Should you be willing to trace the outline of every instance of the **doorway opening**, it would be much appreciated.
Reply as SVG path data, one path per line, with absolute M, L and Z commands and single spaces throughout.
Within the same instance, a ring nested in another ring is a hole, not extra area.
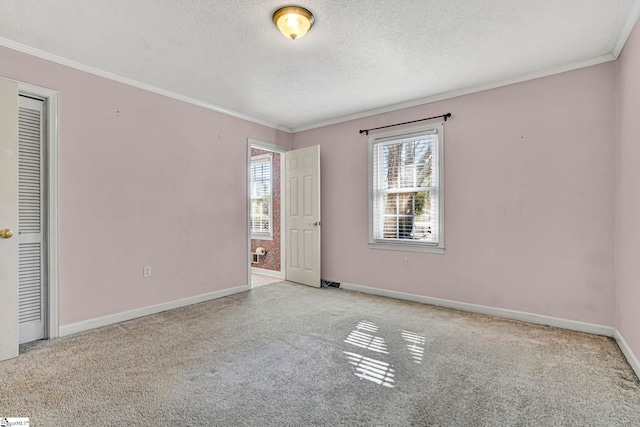
M 248 139 L 248 219 L 249 279 L 250 289 L 278 282 L 285 280 L 284 237 L 284 175 L 285 148 L 254 140 Z

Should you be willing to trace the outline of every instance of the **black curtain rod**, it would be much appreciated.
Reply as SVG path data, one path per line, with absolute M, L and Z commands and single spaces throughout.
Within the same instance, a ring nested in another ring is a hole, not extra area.
M 441 115 L 422 119 L 395 124 L 380 127 L 369 129 L 361 130 L 360 129 L 359 134 L 366 133 L 368 136 L 370 131 L 382 129 L 392 127 L 419 122 L 422 121 L 430 120 L 438 118 L 444 118 L 445 123 L 449 117 L 450 118 L 452 115 L 451 113 L 447 113 L 442 115 Z

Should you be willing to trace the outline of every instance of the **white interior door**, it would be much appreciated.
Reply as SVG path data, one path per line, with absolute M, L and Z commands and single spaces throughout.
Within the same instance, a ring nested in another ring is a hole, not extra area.
M 286 251 L 285 272 L 287 280 L 315 287 L 321 287 L 320 269 L 321 265 L 320 178 L 320 146 L 312 146 L 306 148 L 290 151 L 285 154 L 285 177 L 286 181 L 285 190 L 285 245 Z
M 45 162 L 43 138 L 44 132 L 44 101 L 21 95 L 19 99 L 19 249 L 18 259 L 19 313 L 19 340 L 20 344 L 45 338 L 46 286 L 46 262 L 44 237 L 45 233 L 44 209 L 45 205 L 44 189 L 46 188 L 43 171 Z
M 18 325 L 18 240 L 17 236 L 18 226 L 18 83 L 0 79 L 0 360 L 16 357 L 18 353 L 19 330 Z M 15 236 L 10 235 L 15 232 Z

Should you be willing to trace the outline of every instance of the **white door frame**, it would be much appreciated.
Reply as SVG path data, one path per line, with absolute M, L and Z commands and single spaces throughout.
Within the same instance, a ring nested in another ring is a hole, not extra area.
M 45 150 L 46 158 L 45 163 L 46 183 L 46 208 L 45 212 L 46 232 L 47 278 L 47 302 L 45 339 L 57 338 L 59 334 L 59 254 L 59 154 L 58 127 L 58 115 L 59 107 L 58 92 L 53 90 L 24 83 L 18 82 L 18 90 L 20 95 L 25 95 L 44 100 L 45 116 Z
M 248 288 L 252 290 L 251 273 L 251 243 L 250 220 L 250 181 L 249 177 L 251 165 L 251 148 L 253 147 L 279 153 L 281 154 L 281 176 L 280 180 L 281 184 L 281 223 L 280 232 L 281 236 L 280 251 L 281 257 L 280 261 L 281 267 L 281 273 L 285 275 L 285 242 L 283 236 L 285 224 L 285 216 L 283 212 L 285 197 L 283 189 L 284 185 L 284 163 L 286 151 L 291 151 L 290 148 L 264 142 L 250 138 L 247 138 L 247 166 L 246 164 L 247 189 L 246 198 L 247 202 L 246 215 L 247 247 L 246 251 L 247 257 L 247 278 Z

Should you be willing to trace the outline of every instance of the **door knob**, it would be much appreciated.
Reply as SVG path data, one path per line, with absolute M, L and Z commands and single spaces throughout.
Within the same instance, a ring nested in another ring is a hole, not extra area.
M 4 229 L 0 230 L 0 238 L 7 239 L 11 238 L 13 236 L 13 232 L 9 229 Z
M 309 223 L 309 225 L 314 226 L 314 227 L 319 225 L 319 222 L 318 221 L 314 221 L 314 222 Z

